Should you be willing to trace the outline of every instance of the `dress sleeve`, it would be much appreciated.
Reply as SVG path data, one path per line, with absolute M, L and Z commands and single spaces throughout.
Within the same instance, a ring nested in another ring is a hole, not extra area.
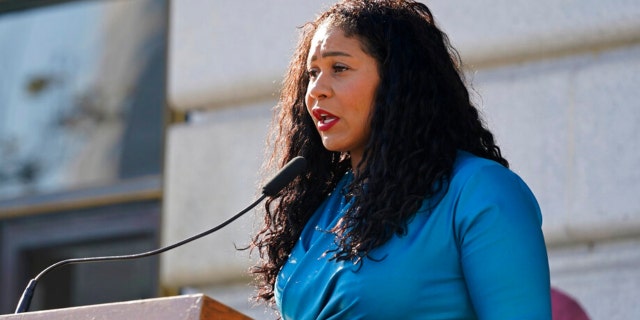
M 541 213 L 535 197 L 526 185 L 517 175 L 505 168 L 497 165 L 482 167 L 467 180 L 461 190 L 456 208 L 454 227 L 460 252 L 461 264 L 469 293 L 475 310 L 479 319 L 551 319 L 550 283 L 547 253 L 541 227 Z

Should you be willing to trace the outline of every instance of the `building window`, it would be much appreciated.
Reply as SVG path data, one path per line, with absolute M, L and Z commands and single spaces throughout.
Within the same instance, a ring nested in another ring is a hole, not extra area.
M 27 281 L 48 265 L 65 258 L 127 254 L 154 249 L 158 246 L 161 199 L 161 181 L 165 118 L 166 56 L 169 0 L 110 1 L 106 0 L 49 1 L 41 0 L 7 0 L 0 3 L 0 314 L 12 312 Z M 41 279 L 31 310 L 35 310 L 154 297 L 159 291 L 157 258 L 137 262 L 91 266 L 74 265 Z
M 108 184 L 123 179 L 159 173 L 161 161 L 165 76 L 166 16 L 166 1 L 141 0 L 137 1 L 76 1 L 19 11 L 14 11 L 0 15 L 0 137 L 0 200 L 26 195 Z

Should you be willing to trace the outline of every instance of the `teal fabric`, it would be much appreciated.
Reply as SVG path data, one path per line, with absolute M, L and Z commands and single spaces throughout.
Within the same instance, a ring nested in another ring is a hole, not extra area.
M 276 280 L 275 297 L 283 319 L 417 319 L 551 319 L 549 272 L 546 249 L 541 228 L 541 214 L 536 200 L 530 190 L 517 175 L 495 162 L 477 157 L 460 151 L 448 190 L 431 214 L 426 211 L 426 202 L 410 222 L 406 236 L 397 236 L 372 252 L 373 260 L 367 258 L 361 266 L 330 260 L 331 254 L 325 251 L 335 248 L 334 235 L 328 232 L 340 219 L 349 205 L 339 191 L 353 178 L 348 173 L 310 219 Z

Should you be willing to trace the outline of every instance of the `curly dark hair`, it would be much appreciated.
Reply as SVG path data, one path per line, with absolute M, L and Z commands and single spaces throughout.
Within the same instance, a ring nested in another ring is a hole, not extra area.
M 371 134 L 349 190 L 355 201 L 339 225 L 334 230 L 338 249 L 332 252 L 334 259 L 362 263 L 372 250 L 380 246 L 396 235 L 406 234 L 407 224 L 425 199 L 432 198 L 447 186 L 458 150 L 463 150 L 508 166 L 490 131 L 485 127 L 477 109 L 472 105 L 462 72 L 460 58 L 444 33 L 437 27 L 428 6 L 411 0 L 346 0 L 334 5 L 302 28 L 302 33 L 284 81 L 269 144 L 273 150 L 265 166 L 272 169 L 282 166 L 296 156 L 304 156 L 308 162 L 308 172 L 297 178 L 277 196 L 268 199 L 265 205 L 264 226 L 253 238 L 252 247 L 258 249 L 261 260 L 252 272 L 259 278 L 258 297 L 273 303 L 275 279 L 310 217 L 351 166 L 348 153 L 332 152 L 325 149 L 305 105 L 305 95 L 309 79 L 306 70 L 306 62 L 312 37 L 320 24 L 327 23 L 342 30 L 346 36 L 358 39 L 364 51 L 376 60 L 380 77 L 371 117 Z M 366 180 L 366 191 L 361 187 Z

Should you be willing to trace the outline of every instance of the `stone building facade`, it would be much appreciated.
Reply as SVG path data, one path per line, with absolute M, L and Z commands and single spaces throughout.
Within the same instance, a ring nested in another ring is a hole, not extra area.
M 632 0 L 585 1 L 464 0 L 456 1 L 427 1 L 437 20 L 461 54 L 476 102 L 513 168 L 529 184 L 541 204 L 553 285 L 577 298 L 593 319 L 631 319 L 640 317 L 640 243 L 640 124 L 640 2 Z M 174 121 L 167 129 L 164 177 L 163 244 L 169 244 L 216 224 L 240 210 L 256 197 L 266 132 L 278 94 L 278 87 L 295 43 L 297 28 L 331 1 L 303 1 L 287 0 L 246 2 L 191 0 L 171 3 L 168 94 L 171 111 L 185 121 Z M 242 219 L 218 233 L 161 257 L 161 282 L 165 289 L 205 291 L 222 300 L 232 291 L 244 298 L 249 291 L 247 271 L 252 259 L 247 252 L 235 249 L 246 245 L 257 220 L 255 216 Z M 237 304 L 237 298 L 228 298 L 228 304 Z

